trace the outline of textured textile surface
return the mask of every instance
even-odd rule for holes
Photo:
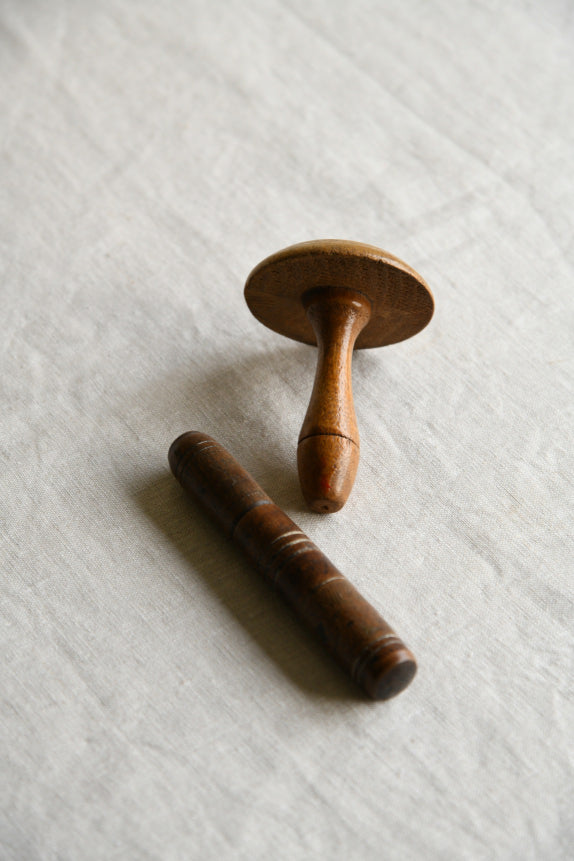
[[[571,578],[574,139],[574,8],[571,1],[265,0],[5,0],[0,11],[1,184],[0,499],[1,523],[0,850],[1,859],[359,859],[571,859],[574,855],[574,586]],[[241,294],[246,275],[263,257],[294,242],[325,237],[353,239],[384,247],[420,271],[435,293],[436,313],[431,325],[411,341],[354,357],[354,394],[363,448],[353,495],[340,513],[322,518],[304,510],[298,486],[294,448],[312,385],[316,351],[273,334],[251,317]],[[390,622],[418,656],[420,670],[410,689],[388,703],[368,703],[173,480],[165,459],[171,439],[187,429],[203,430],[224,444]]]

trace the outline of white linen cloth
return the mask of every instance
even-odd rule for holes
[[[574,852],[572,485],[574,15],[569,1],[452,2],[139,0],[6,0],[0,12],[2,325],[0,462],[2,666],[0,728],[2,764],[0,846],[2,859],[457,859],[572,859]],[[353,496],[340,513],[322,518],[303,509],[295,471],[296,440],[311,390],[316,352],[269,332],[251,316],[241,295],[245,278],[262,257],[295,242],[331,236],[383,246],[421,272],[435,294],[436,314],[429,327],[410,342],[354,356],[354,394],[363,449]],[[419,673],[410,688],[389,703],[369,703],[183,492],[168,471],[166,456],[171,439],[187,429],[204,430],[225,445],[377,608],[419,657]]]

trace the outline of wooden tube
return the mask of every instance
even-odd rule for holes
[[[182,486],[191,493],[230,538],[238,544],[251,562],[283,596],[295,612],[318,637],[357,683],[374,699],[384,700],[396,695],[409,685],[417,670],[414,657],[379,614],[283,511],[274,503],[254,480],[223,447],[210,437],[200,432],[188,432],[177,438],[169,449],[169,462],[173,473]]]

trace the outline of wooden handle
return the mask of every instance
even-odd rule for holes
[[[352,357],[355,340],[370,319],[371,305],[369,299],[358,291],[345,288],[328,287],[309,291],[303,297],[303,302],[317,339],[318,357],[315,379],[310,401],[299,437],[298,450],[298,470],[303,495],[309,507],[316,512],[325,513],[337,511],[344,505],[353,486],[359,460],[359,437],[352,395]]]
[[[274,503],[254,480],[221,445],[207,435],[197,432],[188,432],[176,439],[168,451],[171,470],[183,487],[189,490],[222,528],[241,548],[253,564],[283,596],[303,622],[313,631],[358,684],[374,699],[387,699],[401,692],[410,683],[416,672],[415,658],[379,614],[283,511]]]

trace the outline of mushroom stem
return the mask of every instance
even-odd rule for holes
[[[318,513],[330,513],[338,510],[344,505],[353,486],[359,459],[359,437],[352,395],[352,354],[356,339],[371,317],[371,301],[359,291],[338,287],[323,287],[310,290],[303,295],[303,303],[316,335],[319,351],[313,391],[299,437],[298,450],[298,471],[303,495],[310,508]]]

